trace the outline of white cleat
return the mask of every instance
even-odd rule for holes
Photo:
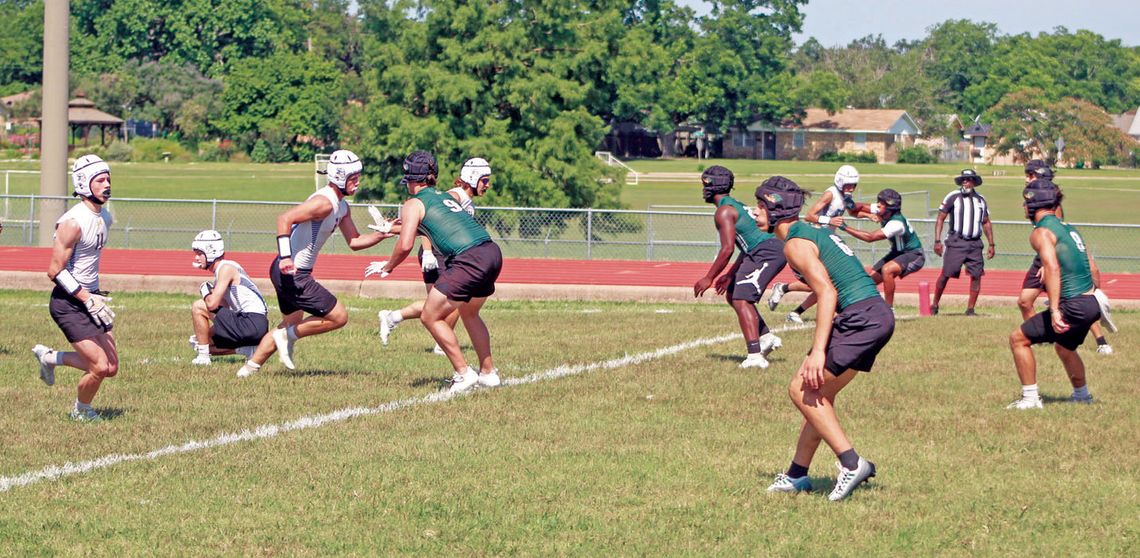
[[[782,347],[782,339],[772,333],[768,333],[760,337],[761,355],[766,358],[773,351]]]
[[[787,283],[775,283],[772,288],[772,292],[767,301],[767,304],[770,311],[774,311],[787,291]]]
[[[212,363],[210,355],[202,355],[200,354],[191,361],[191,364],[197,366],[208,366]]]
[[[811,492],[812,486],[809,477],[805,476],[797,478],[788,477],[785,473],[779,473],[775,478],[774,482],[767,488],[767,493],[788,493]]]
[[[39,363],[40,373],[40,378],[46,385],[50,386],[54,385],[55,379],[55,369],[56,365],[45,362],[45,357],[50,356],[55,359],[54,350],[41,344],[36,344],[32,350]]]
[[[257,346],[250,346],[240,347],[235,349],[235,353],[244,356],[247,360],[252,358],[255,352],[256,352]]]
[[[480,373],[477,380],[477,383],[479,387],[493,388],[501,385],[501,380],[498,374],[498,369],[494,369],[489,373]]]
[[[190,348],[196,352],[197,350],[198,345],[197,336],[193,334],[189,337],[188,343],[189,341]]]
[[[389,318],[392,311],[386,310],[382,310],[378,313],[379,329],[379,333],[382,345],[387,345],[391,331],[397,326],[390,323]]]
[[[747,356],[747,358],[742,361],[739,366],[741,368],[760,368],[764,369],[768,367],[769,363],[762,353],[752,353]]]
[[[831,501],[837,501],[846,498],[859,484],[876,475],[876,468],[874,464],[860,457],[856,469],[852,470],[845,469],[842,465],[837,463],[839,474],[835,486],[827,498]]]
[[[477,384],[479,373],[471,368],[469,366],[464,374],[458,373],[454,374],[451,385],[448,390],[449,393],[457,393],[466,391]]]
[[[1006,407],[1005,409],[1020,410],[1043,409],[1043,403],[1041,397],[1027,398],[1022,397],[1015,400]]]
[[[433,354],[442,356],[446,356],[446,353],[442,347],[437,343],[433,348],[432,351]]]
[[[260,369],[254,369],[248,366],[244,365],[236,372],[236,377],[241,378],[245,378],[253,375],[257,373]]]
[[[1097,353],[1103,355],[1112,355],[1114,352],[1112,346],[1107,344],[1097,346]]]
[[[803,325],[804,323],[800,315],[794,311],[789,313],[786,317],[786,322],[798,325]]]
[[[276,347],[279,358],[284,366],[293,371],[295,368],[292,358],[292,354],[294,342],[288,339],[287,329],[275,329],[272,334]]]

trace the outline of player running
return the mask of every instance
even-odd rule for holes
[[[190,343],[197,355],[190,363],[203,366],[211,364],[211,355],[241,354],[248,358],[252,357],[257,346],[268,331],[267,305],[259,290],[240,264],[232,260],[224,259],[225,247],[221,234],[214,230],[204,230],[195,237],[191,246],[195,256],[193,264],[195,268],[213,272],[215,280],[202,283],[199,289],[202,298],[192,303],[192,320],[195,334],[190,337]]]
[[[40,379],[50,387],[55,381],[55,368],[62,364],[85,372],[78,384],[76,400],[70,414],[70,419],[81,422],[99,422],[103,418],[92,408],[92,402],[104,379],[116,376],[119,366],[116,341],[112,332],[115,313],[106,305],[112,299],[99,289],[99,262],[113,219],[104,206],[111,196],[110,169],[106,162],[96,155],[85,155],[74,162],[72,174],[73,194],[81,200],[57,220],[47,277],[56,284],[51,294],[49,305],[50,315],[75,350],[71,352],[58,351],[38,343],[32,350],[40,364]]]
[[[446,354],[455,371],[449,392],[462,392],[475,386],[494,387],[500,385],[500,378],[493,364],[489,332],[478,312],[492,293],[502,266],[501,251],[484,228],[465,210],[456,198],[435,188],[439,168],[434,157],[426,151],[414,151],[404,161],[405,182],[411,198],[404,203],[401,210],[402,227],[399,238],[389,260],[373,262],[365,271],[365,277],[375,274],[385,277],[409,255],[414,245],[417,232],[429,236],[434,249],[445,259],[439,279],[428,293],[420,319]],[[479,359],[479,371],[472,369],[465,360],[454,332],[446,321],[447,316],[458,310]]]
[[[878,193],[876,205],[857,204],[855,209],[859,215],[879,220],[881,230],[869,232],[843,227],[848,234],[868,243],[887,239],[891,240],[891,249],[887,254],[873,265],[871,277],[876,284],[883,283],[886,303],[893,308],[893,304],[897,281],[921,269],[925,263],[925,257],[919,237],[902,213],[902,197],[897,191],[887,188]]]
[[[804,417],[793,460],[787,472],[778,474],[768,492],[796,492],[812,490],[807,473],[820,442],[825,441],[839,459],[839,474],[829,499],[835,501],[847,497],[856,486],[876,474],[876,465],[859,456],[841,427],[835,408],[836,395],[855,378],[857,371],[869,372],[894,331],[894,316],[854,253],[835,232],[822,225],[797,220],[806,193],[790,179],[776,176],[765,181],[756,191],[759,219],[768,223],[768,229],[785,242],[784,250],[789,265],[801,274],[819,300],[812,348],[789,385],[789,396]]]
[[[381,230],[360,235],[351,217],[351,211],[345,197],[353,195],[358,190],[362,167],[360,159],[351,151],[339,150],[331,154],[326,171],[328,179],[327,185],[308,197],[306,201],[281,214],[277,220],[277,255],[270,267],[270,278],[275,288],[283,318],[281,324],[263,337],[255,353],[238,371],[237,377],[246,377],[256,373],[273,353],[277,352],[282,363],[289,369],[295,368],[292,356],[294,344],[298,339],[339,329],[347,323],[348,317],[345,305],[312,277],[318,253],[335,229],[339,229],[349,247],[355,251],[368,248],[393,235],[387,222],[375,223]]]
[[[476,208],[472,198],[483,196],[490,189],[492,176],[491,166],[485,159],[476,157],[466,160],[461,168],[459,177],[455,179],[453,188],[447,191],[459,204],[463,211],[474,217]],[[378,313],[380,337],[383,345],[387,345],[391,333],[402,320],[421,317],[425,301],[420,300],[412,303],[399,310],[383,310]],[[440,274],[438,257],[433,254],[430,240],[425,236],[421,236],[421,268],[425,285],[429,294]],[[445,320],[453,331],[459,318],[458,312],[452,312]],[[441,346],[437,344],[433,350],[436,354],[445,355]]]
[[[804,217],[804,221],[829,226],[833,230],[843,225],[843,214],[845,210],[855,215],[855,203],[852,196],[859,183],[860,176],[856,168],[850,165],[843,165],[836,172],[833,179],[833,185],[827,188],[817,201],[813,204]],[[768,302],[769,309],[774,311],[782,298],[788,292],[804,292],[808,294],[799,306],[787,315],[786,321],[796,324],[803,324],[802,314],[816,303],[816,296],[804,281],[798,280],[791,283],[774,283]]]
[[[729,195],[734,185],[734,175],[729,169],[718,165],[707,168],[701,175],[704,201],[717,206],[714,218],[721,247],[707,273],[694,284],[694,295],[699,298],[715,282],[716,293],[726,295],[726,301],[734,309],[746,343],[747,356],[740,364],[741,368],[766,368],[770,365],[765,357],[782,344],[781,339],[772,333],[755,306],[768,284],[786,265],[782,242],[773,235],[758,228],[756,220],[743,204]],[[739,247],[742,252],[728,273],[721,274],[734,252],[734,245]]]
[[[1063,196],[1057,186],[1047,179],[1039,178],[1029,183],[1023,191],[1025,215],[1034,225],[1029,242],[1041,260],[1043,281],[1049,297],[1049,308],[1029,318],[1010,334],[1009,342],[1022,389],[1021,397],[1006,407],[1019,410],[1038,409],[1043,407],[1036,380],[1036,361],[1031,345],[1051,342],[1069,377],[1073,390],[1070,401],[1089,404],[1094,400],[1088,389],[1085,366],[1076,349],[1084,342],[1090,328],[1102,315],[1100,303],[1095,295],[1094,276],[1099,274],[1096,264],[1088,254],[1082,237],[1075,228],[1062,222],[1057,215]]]

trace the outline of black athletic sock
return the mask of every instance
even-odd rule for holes
[[[759,334],[762,336],[768,334],[770,330],[765,321],[763,317],[759,317]]]
[[[761,348],[760,341],[756,340],[757,341],[747,341],[747,350],[749,354],[755,354],[761,352]]]
[[[786,475],[791,478],[800,478],[806,476],[808,473],[808,468],[798,464],[793,461],[787,471]]]
[[[806,308],[805,308],[803,304],[801,304],[794,309],[795,314],[802,314],[808,309]]]
[[[1106,338],[1102,336],[1100,337],[1096,337],[1096,342],[1098,346],[1102,346],[1107,344]]]
[[[843,467],[848,470],[855,470],[858,466],[859,457],[854,448],[852,448],[838,455],[838,459]]]

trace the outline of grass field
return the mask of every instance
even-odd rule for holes
[[[351,321],[344,330],[298,343],[294,373],[273,362],[247,382],[232,377],[240,363],[222,358],[211,368],[194,368],[186,342],[190,297],[120,293],[115,299],[122,363],[120,376],[105,383],[95,406],[112,419],[94,426],[65,421],[78,373],[61,369],[54,389],[40,384],[29,348],[38,341],[58,346],[64,341],[46,313],[46,293],[2,291],[1,315],[27,317],[0,336],[0,394],[7,403],[1,427],[0,481],[62,463],[147,452],[344,409],[404,401],[405,406],[303,430],[261,429],[260,439],[146,458],[0,492],[0,547],[5,555],[328,555],[332,554],[533,555],[1137,555],[1140,535],[1140,408],[1134,349],[1140,339],[1140,313],[1122,313],[1110,358],[1084,351],[1096,405],[1078,406],[1062,402],[1070,391],[1059,364],[1047,348],[1038,349],[1044,411],[1010,412],[1003,408],[1019,392],[1004,338],[1018,321],[1012,308],[988,309],[977,319],[950,316],[902,321],[873,374],[858,378],[839,398],[840,413],[858,449],[879,465],[879,476],[842,504],[825,501],[835,475],[833,455],[822,449],[811,471],[815,495],[769,496],[763,490],[790,459],[800,417],[787,400],[786,384],[809,344],[809,332],[788,330],[769,370],[744,372],[735,366],[743,351],[730,310],[720,305],[489,302],[485,311],[503,378],[517,384],[436,403],[431,398],[450,374],[421,327],[405,323],[385,348],[375,338],[375,312],[404,301],[348,299]],[[554,370],[567,375],[539,382],[532,375]],[[686,348],[677,345],[725,335],[724,339]],[[608,361],[610,365],[585,371],[574,366]],[[670,346],[672,354],[644,355]]]

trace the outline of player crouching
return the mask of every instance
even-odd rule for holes
[[[194,333],[189,342],[198,355],[191,362],[195,365],[211,365],[211,355],[241,354],[249,359],[268,330],[267,305],[259,290],[239,263],[224,258],[225,248],[221,234],[214,230],[204,230],[197,235],[191,245],[195,255],[193,265],[196,269],[214,272],[214,280],[205,282],[199,288],[202,297],[191,305]]]

